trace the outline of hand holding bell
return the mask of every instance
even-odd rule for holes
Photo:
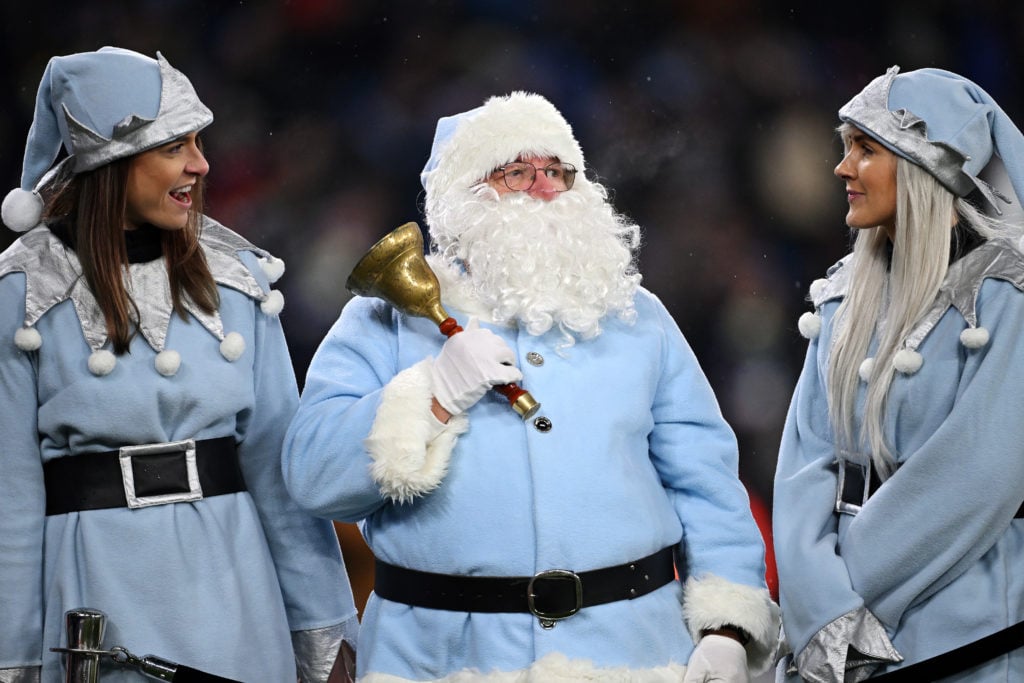
[[[451,337],[464,329],[441,306],[440,284],[424,258],[422,233],[416,223],[409,222],[392,231],[371,247],[355,266],[346,283],[346,288],[354,294],[381,298],[404,313],[432,320],[446,336]],[[525,420],[534,415],[540,405],[528,392],[513,383],[495,385],[494,389],[506,397],[513,410]]]
[[[522,372],[514,365],[515,355],[511,348],[495,333],[479,326],[477,318],[473,317],[461,333],[450,336],[434,360],[431,369],[435,398],[440,406],[450,414],[461,414],[479,401],[487,391],[496,385],[522,380]]]

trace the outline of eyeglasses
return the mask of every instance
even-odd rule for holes
[[[569,190],[573,186],[577,170],[572,164],[558,162],[539,168],[530,163],[522,162],[513,162],[494,170],[495,174],[500,173],[505,185],[512,191],[526,191],[532,188],[535,183],[538,172],[542,172],[549,181],[555,191],[562,192]]]

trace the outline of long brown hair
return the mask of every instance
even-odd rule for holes
[[[67,225],[69,235],[82,267],[82,272],[105,318],[108,336],[116,354],[125,353],[136,332],[140,317],[138,308],[125,286],[124,275],[128,262],[125,234],[128,177],[132,156],[111,162],[94,170],[72,175],[60,174],[44,188],[45,206],[42,217],[45,222],[61,221]],[[185,321],[188,317],[184,302],[186,296],[206,313],[213,313],[219,305],[219,295],[199,242],[203,201],[203,179],[199,177],[192,190],[193,203],[185,227],[180,230],[161,230],[162,249],[168,273],[174,311]]]

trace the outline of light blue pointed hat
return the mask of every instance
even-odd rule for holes
[[[927,68],[901,73],[898,66],[893,66],[883,75],[878,77],[839,110],[839,119],[858,127],[898,155],[919,165],[957,196],[963,197],[977,189],[996,212],[1002,214],[1000,203],[1012,202],[978,176],[995,156],[1001,159],[1018,201],[1024,200],[1024,135],[991,96],[975,83],[955,73],[935,68]]]
[[[118,159],[134,155],[206,127],[213,121],[213,114],[198,98],[190,82],[158,53],[156,60],[134,51],[113,47],[104,47],[96,51],[54,57],[48,62],[37,92],[34,116],[27,138],[20,187],[7,195],[2,206],[2,221],[14,231],[26,231],[38,223],[43,202],[36,191],[45,179],[65,164],[73,174],[91,170]],[[63,146],[68,156],[57,166],[53,166]]]

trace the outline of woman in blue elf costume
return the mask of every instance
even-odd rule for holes
[[[834,173],[844,182],[849,205],[846,221],[856,234],[853,251],[810,287],[815,311],[800,318],[800,330],[811,342],[783,435],[774,491],[774,534],[785,638],[791,651],[778,668],[779,680],[838,681],[875,680],[1009,682],[1024,680],[1024,573],[1024,419],[1024,355],[1020,340],[1024,324],[1024,257],[1020,250],[1021,225],[1009,209],[1024,197],[1024,137],[998,104],[976,84],[954,73],[930,68],[901,73],[893,66],[838,111],[845,154]]]
[[[185,76],[165,61],[115,47],[51,58],[41,81],[20,184],[3,202],[3,221],[24,234],[0,256],[0,472],[0,682],[63,681],[61,656],[49,649],[65,645],[62,617],[69,608],[95,608],[107,615],[105,646],[118,645],[229,679],[248,681],[326,681],[343,639],[354,641],[358,623],[333,527],[297,509],[282,483],[280,452],[283,435],[297,404],[296,383],[278,316],[284,301],[269,285],[284,271],[280,261],[201,213],[203,180],[209,169],[197,135],[214,119]],[[104,659],[103,681],[143,680],[143,675]]]

